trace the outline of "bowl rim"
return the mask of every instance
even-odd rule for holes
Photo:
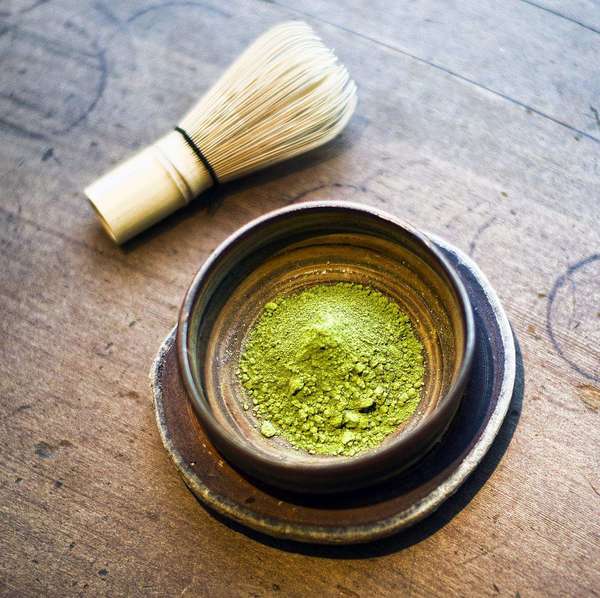
[[[331,200],[302,202],[271,211],[254,219],[237,229],[212,251],[195,275],[186,293],[179,312],[176,343],[178,361],[185,390],[196,415],[210,438],[216,437],[235,453],[243,455],[247,461],[259,465],[259,469],[275,469],[289,473],[301,471],[336,476],[342,474],[349,475],[367,470],[384,459],[390,459],[433,428],[445,430],[452,420],[468,379],[474,356],[475,326],[472,308],[467,292],[457,272],[429,238],[411,225],[389,213],[367,205],[351,202]],[[201,290],[207,274],[229,247],[253,232],[255,228],[271,220],[305,211],[323,209],[360,212],[383,220],[402,229],[427,249],[439,263],[453,286],[459,301],[460,313],[465,327],[465,339],[460,368],[455,380],[448,390],[441,398],[436,409],[413,429],[399,436],[384,446],[377,447],[351,457],[341,457],[337,460],[296,463],[276,460],[260,454],[223,428],[214,417],[203,392],[196,385],[191,368],[191,354],[188,341],[191,316],[197,296]]]

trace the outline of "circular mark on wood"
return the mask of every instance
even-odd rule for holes
[[[132,139],[149,142],[173,127],[176,123],[217,79],[239,51],[241,43],[231,44],[231,38],[222,33],[228,27],[229,13],[222,8],[200,2],[176,0],[146,6],[119,19],[111,13],[109,17],[117,27],[106,44],[111,71],[111,79],[106,98],[113,108],[111,118],[125,131],[132,131]]]
[[[21,137],[38,140],[47,139],[48,135],[67,133],[78,125],[93,111],[104,92],[108,76],[108,69],[104,52],[82,27],[67,20],[65,24],[65,35],[60,38],[50,37],[43,33],[13,25],[0,32],[0,59],[3,65],[3,76],[0,80],[0,124],[6,129]]]
[[[600,344],[600,254],[594,254],[570,266],[555,282],[548,296],[547,311],[547,330],[552,343],[558,354],[576,371],[587,379],[599,382]]]

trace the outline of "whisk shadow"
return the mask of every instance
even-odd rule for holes
[[[382,556],[403,550],[426,539],[436,533],[466,507],[496,469],[508,447],[517,427],[522,407],[524,392],[524,368],[522,355],[517,337],[513,333],[516,350],[516,371],[515,384],[508,413],[493,444],[480,464],[475,471],[453,496],[448,499],[437,511],[416,525],[391,537],[365,544],[344,546],[315,545],[274,538],[247,528],[226,518],[210,509],[211,514],[229,528],[263,544],[289,552],[325,558],[354,559]]]
[[[317,165],[322,164],[337,158],[347,151],[350,144],[350,135],[344,132],[332,141],[325,145],[287,161],[276,164],[268,168],[208,190],[189,204],[121,246],[121,250],[126,254],[133,252],[150,241],[161,236],[166,232],[175,228],[183,222],[191,218],[198,218],[199,234],[204,221],[197,215],[203,212],[213,213],[222,207],[224,200],[244,202],[244,193],[257,188],[266,187],[276,181],[283,180],[305,171],[315,169]],[[304,186],[295,190],[296,185],[290,182],[286,192],[282,194],[279,202],[271,197],[269,203],[269,209],[274,209],[294,202],[305,190]]]

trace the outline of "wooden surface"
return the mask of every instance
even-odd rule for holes
[[[431,595],[582,596],[600,594],[600,175],[600,6],[596,0],[419,1],[382,2],[151,0],[113,3],[106,0],[6,0],[0,4],[0,252],[0,335],[0,590],[7,595],[326,596]],[[347,199],[379,206],[445,238],[472,254],[494,284],[512,322],[524,359],[524,394],[516,397],[497,444],[470,482],[434,516],[411,531],[371,546],[348,548],[310,548],[269,540],[230,526],[205,511],[185,488],[163,449],[153,419],[147,373],[159,343],[173,325],[181,297],[194,272],[217,243],[250,218],[290,202],[323,198]],[[359,110],[341,139],[311,156],[227,187],[206,209],[197,204],[120,250],[103,236],[80,190],[111,165],[169,129],[249,41],[274,22],[304,17],[334,46],[360,86]]]

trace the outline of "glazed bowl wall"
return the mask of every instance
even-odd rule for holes
[[[269,214],[236,232],[211,255],[192,283],[181,309],[178,333],[178,353],[184,384],[198,419],[220,452],[243,471],[267,483],[300,492],[333,492],[368,485],[401,471],[427,451],[446,429],[458,407],[471,364],[473,348],[473,320],[468,298],[457,274],[424,235],[390,217],[364,207],[332,202],[301,204]],[[244,404],[250,402],[237,376],[239,358],[248,334],[267,301],[314,285],[342,281],[371,285],[398,303],[411,320],[424,349],[426,375],[420,402],[412,417],[374,449],[351,457],[313,455],[295,448],[281,437],[266,438],[259,432],[260,424]]]

